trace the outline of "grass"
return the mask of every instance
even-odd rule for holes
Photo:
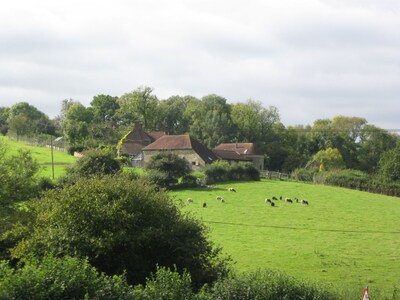
[[[316,281],[329,284],[333,288],[343,291],[348,290],[353,295],[361,292],[365,286],[369,286],[371,293],[375,293],[375,298],[392,295],[394,285],[400,286],[400,202],[398,198],[334,187],[283,181],[264,180],[259,182],[247,182],[219,184],[212,188],[203,188],[169,192],[173,198],[183,203],[183,210],[188,211],[202,220],[210,229],[210,238],[236,261],[235,267],[239,273],[265,267],[282,271],[299,279]],[[264,199],[282,196],[309,200],[310,206],[295,203],[291,204],[278,200],[275,207],[265,204]],[[230,192],[226,189],[233,185],[238,192]],[[216,200],[217,195],[224,197],[225,203]],[[193,198],[194,203],[187,203],[184,199]],[[207,208],[202,207],[203,202],[207,202]]]
[[[18,149],[23,149],[31,151],[32,157],[42,166],[37,176],[44,177],[52,178],[52,169],[51,148],[35,146],[32,146],[22,142],[13,141],[4,136],[0,136],[0,141],[4,142],[8,146],[8,155],[14,155],[18,153]],[[54,172],[55,178],[59,177],[65,174],[65,168],[76,161],[76,158],[64,152],[58,151],[53,148]]]

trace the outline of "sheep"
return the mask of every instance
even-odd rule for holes
[[[282,196],[280,196],[279,199],[282,200]]]
[[[216,199],[217,200],[219,201],[223,201],[225,199],[221,196],[217,196]]]
[[[271,205],[270,203],[271,207],[273,207],[275,206],[275,203],[271,201]]]
[[[273,195],[272,200],[279,200],[274,196]]]
[[[232,187],[231,187],[227,189],[229,190],[227,191],[236,192],[236,190]]]
[[[294,198],[297,204],[298,202],[299,204],[299,199],[298,198]]]
[[[204,207],[202,208],[206,208],[207,206],[208,205],[204,202],[202,206]]]
[[[271,199],[267,198],[265,199],[265,203],[271,203]]]
[[[288,198],[287,199],[286,197],[285,202],[289,203],[293,203],[292,199]]]
[[[304,199],[300,201],[302,202],[301,203],[305,205],[309,205],[308,201]]]
[[[187,201],[187,202],[192,203],[193,203],[193,199],[192,198],[188,198]]]
[[[225,203],[225,200],[223,199],[221,199],[221,203]]]

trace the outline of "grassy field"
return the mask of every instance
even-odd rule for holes
[[[34,159],[41,165],[41,169],[38,175],[39,176],[52,178],[52,168],[51,149],[46,147],[31,146],[25,143],[10,140],[6,137],[0,135],[0,140],[6,144],[8,148],[9,155],[17,154],[18,149],[22,148],[30,151]],[[76,161],[76,158],[64,152],[58,151],[53,148],[54,170],[55,179],[56,178],[65,174],[65,167]]]
[[[375,299],[392,294],[394,285],[400,286],[400,199],[392,197],[333,187],[291,182],[265,180],[258,182],[219,184],[213,187],[170,192],[172,197],[183,204],[183,208],[202,220],[210,229],[210,238],[236,261],[236,269],[240,272],[266,267],[283,271],[297,278],[331,284],[333,289],[348,290],[353,295],[361,292],[365,286],[369,286],[370,291],[375,294]],[[310,201],[308,206],[296,203],[291,204],[278,200],[275,207],[265,204],[264,199],[280,196],[303,199]],[[233,185],[238,192],[230,192],[226,189]],[[216,200],[217,195],[224,197],[225,203]],[[185,201],[189,196],[195,201],[189,204]],[[201,207],[205,201],[207,208]]]

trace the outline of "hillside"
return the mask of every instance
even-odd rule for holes
[[[17,153],[18,149],[25,149],[30,151],[34,159],[38,161],[41,166],[41,169],[37,176],[42,176],[52,178],[52,166],[51,149],[46,147],[33,146],[26,144],[28,143],[14,141],[10,140],[6,137],[0,135],[0,140],[6,144],[8,148],[8,154],[12,155]],[[58,151],[54,148],[53,150],[54,172],[55,178],[64,175],[66,166],[76,161],[76,158],[64,152]]]
[[[377,293],[391,295],[394,284],[399,285],[400,271],[400,221],[398,217],[400,210],[400,202],[398,198],[333,187],[291,182],[264,180],[259,182],[220,184],[210,188],[176,191],[170,193],[175,200],[183,202],[183,209],[192,213],[203,221],[210,229],[210,237],[220,246],[237,262],[235,267],[240,272],[266,267],[283,271],[298,278],[325,282],[340,290],[360,291],[367,285]],[[281,196],[286,197],[304,199],[310,201],[308,206],[297,203],[290,204],[280,200],[275,201],[276,206],[272,207],[264,202],[265,197]],[[233,185],[238,192],[230,192],[226,189]],[[225,203],[216,200],[217,195],[224,197]],[[189,196],[193,199],[193,204],[186,201]],[[207,208],[203,208],[203,203],[207,203]]]

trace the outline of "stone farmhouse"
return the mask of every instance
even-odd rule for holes
[[[189,135],[166,135],[165,132],[158,131],[146,132],[144,131],[140,122],[135,122],[135,128],[131,131],[120,140],[118,147],[119,153],[130,158],[133,166],[140,167],[144,167],[150,160],[152,156],[159,153],[168,151],[174,153],[188,161],[192,170],[200,169],[209,164],[217,160],[236,161],[243,161],[252,162],[258,170],[262,171],[264,164],[264,156],[257,153],[254,143],[224,143],[217,146],[211,150]]]
[[[146,165],[150,160],[152,156],[157,154],[161,152],[170,152],[174,153],[188,161],[191,168],[193,170],[201,169],[206,165],[218,160],[218,157],[210,150],[195,139],[189,135],[164,135],[151,144],[147,146],[142,149],[144,157],[144,165]]]

